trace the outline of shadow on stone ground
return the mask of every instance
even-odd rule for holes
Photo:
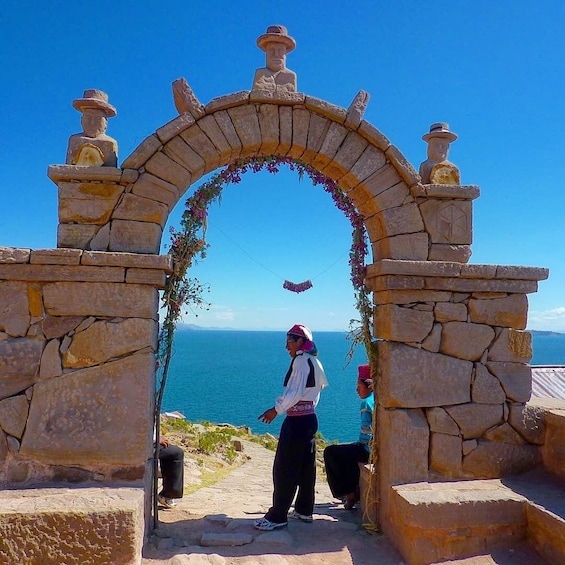
[[[274,453],[252,442],[243,440],[244,451],[249,460],[214,485],[202,488],[184,497],[173,510],[159,510],[159,529],[144,549],[142,565],[394,565],[404,564],[402,558],[385,536],[379,533],[371,533],[363,527],[361,510],[347,511],[332,496],[327,484],[319,474],[316,486],[316,501],[313,524],[290,520],[287,528],[271,532],[259,532],[253,526],[253,521],[264,515],[271,503],[272,489],[271,471]],[[511,550],[501,549],[488,554],[449,562],[468,565],[538,565],[544,562],[524,544]],[[243,545],[219,545],[239,542]]]

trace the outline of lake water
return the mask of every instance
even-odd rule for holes
[[[286,332],[266,331],[193,330],[180,329],[175,334],[175,352],[171,362],[162,408],[162,412],[178,410],[191,421],[223,422],[250,427],[254,433],[271,433],[278,436],[283,418],[279,416],[271,425],[260,423],[256,417],[273,404],[274,400],[282,391],[282,382],[291,360],[285,349]],[[354,441],[358,434],[358,415],[359,399],[356,393],[357,366],[366,362],[363,347],[358,347],[350,364],[346,366],[346,356],[350,346],[345,332],[316,332],[315,339],[330,385],[323,391],[317,410],[320,432],[327,440]],[[533,339],[533,365],[565,364],[565,335],[546,335],[534,334]]]

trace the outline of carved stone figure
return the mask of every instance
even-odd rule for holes
[[[108,102],[108,95],[100,90],[90,89],[84,91],[83,97],[73,101],[72,106],[82,113],[81,124],[84,132],[72,135],[69,139],[66,160],[66,164],[85,166],[104,166],[117,167],[117,141],[105,134],[107,127],[107,118],[117,115],[116,109]]]
[[[429,133],[422,136],[422,139],[428,143],[427,155],[428,159],[420,164],[419,173],[424,184],[460,185],[460,173],[458,167],[447,160],[450,143],[457,139],[457,135],[449,130],[449,124],[440,122],[431,125]]]
[[[258,47],[266,52],[266,68],[260,68],[256,70],[253,82],[253,90],[289,92],[296,92],[297,88],[297,83],[296,74],[292,71],[286,68],[286,54],[293,50],[296,46],[295,40],[289,36],[286,28],[281,25],[272,25],[267,28],[266,33],[260,36],[257,40]]]

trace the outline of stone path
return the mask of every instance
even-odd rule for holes
[[[403,563],[402,559],[385,537],[379,534],[370,534],[362,527],[360,510],[347,511],[333,499],[326,482],[319,480],[316,489],[316,505],[314,511],[314,523],[308,524],[290,519],[288,528],[272,532],[260,532],[254,529],[253,520],[262,517],[271,504],[272,489],[271,468],[274,454],[252,442],[244,441],[244,452],[251,460],[231,472],[229,476],[212,486],[203,488],[183,498],[176,509],[160,511],[159,518],[161,522],[158,535],[144,552],[143,565],[190,565],[194,564],[229,565],[235,564],[256,565],[363,565],[367,564],[396,565]],[[214,544],[231,542],[246,543],[238,546],[215,545],[203,546],[207,542]]]

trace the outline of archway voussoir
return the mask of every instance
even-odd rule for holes
[[[204,171],[207,172],[216,169],[220,163],[220,156],[218,150],[197,124],[196,124],[180,133],[180,137],[205,161]]]
[[[260,131],[259,119],[255,105],[245,105],[231,108],[227,111],[239,138],[242,146],[241,156],[248,156],[257,154],[262,142],[261,129]]]
[[[347,111],[342,108],[315,97],[306,96],[305,103],[306,107],[316,114],[326,117],[333,121],[343,124],[346,120],[347,115]]]
[[[167,205],[170,213],[179,199],[179,189],[174,185],[147,172],[141,174],[137,181],[132,185],[131,193],[143,197],[150,198]]]
[[[179,136],[177,136],[168,142],[163,148],[163,152],[171,159],[190,172],[190,183],[194,182],[204,174],[205,162],[203,158],[197,153]],[[179,186],[179,198],[185,191],[188,183],[184,186]]]
[[[206,116],[198,121],[198,125],[206,136],[208,137],[217,150],[220,163],[224,163],[230,159],[232,148],[226,138],[214,117],[212,116]]]
[[[350,132],[346,137],[344,141],[338,150],[333,160],[322,172],[331,178],[338,180],[348,173],[368,146],[368,142],[356,133]]]
[[[320,170],[326,167],[335,156],[342,143],[349,132],[349,130],[340,124],[335,122],[331,122],[320,148],[312,163],[314,167]]]
[[[261,104],[259,107],[259,122],[261,133],[262,142],[258,154],[261,155],[270,155],[274,153],[279,145],[280,141],[279,110],[278,106],[271,104]]]
[[[162,144],[158,137],[154,134],[152,134],[142,141],[140,145],[125,159],[121,165],[122,169],[138,169],[142,167],[152,155],[161,149]]]
[[[293,134],[293,111],[291,107],[287,106],[281,106],[278,108],[279,116],[279,144],[276,151],[277,155],[286,156],[292,146]]]
[[[304,104],[306,96],[302,93],[258,90],[251,90],[249,97],[249,101],[252,103],[274,103],[277,105],[300,105]]]
[[[241,154],[242,148],[242,144],[236,131],[230,116],[225,110],[214,112],[213,116],[229,145],[230,145],[231,151],[229,158],[230,162],[238,158]]]
[[[232,94],[219,97],[212,100],[205,106],[205,110],[206,114],[213,114],[220,110],[226,110],[233,107],[248,104],[250,91],[240,91]]]
[[[405,182],[411,187],[421,182],[421,178],[414,168],[402,154],[395,145],[390,145],[385,151],[385,153],[390,162],[394,164],[398,172]]]
[[[370,143],[385,152],[391,145],[391,143],[386,136],[383,135],[380,131],[367,121],[362,120],[360,125],[357,131],[360,135],[369,141]]]
[[[173,184],[181,190],[190,184],[191,180],[191,172],[173,160],[161,151],[156,153],[149,159],[145,165],[146,171],[157,177]]]
[[[314,114],[311,115],[308,131],[307,146],[303,154],[303,160],[306,162],[311,163],[316,157],[329,129],[331,122],[325,117]]]
[[[309,125],[311,112],[303,108],[293,108],[292,139],[292,146],[287,156],[297,159],[301,158],[307,146]]]
[[[165,143],[195,123],[195,118],[190,114],[186,113],[178,116],[160,128],[156,130],[156,134],[163,145]]]

